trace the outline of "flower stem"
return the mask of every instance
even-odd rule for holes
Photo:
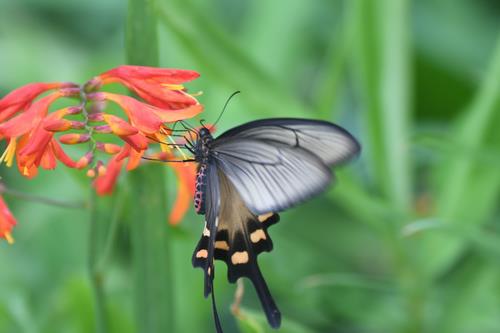
[[[54,206],[71,209],[85,209],[89,206],[85,203],[71,202],[67,202],[61,201],[39,196],[29,194],[19,191],[8,188],[3,184],[0,184],[0,195],[2,194],[24,200],[28,201],[35,202],[47,205]]]
[[[171,265],[170,231],[166,223],[166,184],[163,166],[155,165],[146,165],[132,172],[129,177],[134,203],[130,221],[132,246],[136,325],[138,332],[146,333],[161,332],[174,332],[175,307],[173,303],[173,269]],[[155,0],[129,0],[128,14],[126,28],[126,46],[128,63],[134,65],[141,65],[158,66],[159,56],[158,52],[157,23]]]

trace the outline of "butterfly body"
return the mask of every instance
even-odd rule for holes
[[[257,258],[260,253],[272,251],[273,245],[267,229],[279,221],[278,212],[288,209],[324,191],[333,179],[331,168],[348,160],[359,153],[360,145],[347,131],[332,123],[306,119],[279,118],[254,121],[234,128],[213,139],[208,128],[199,129],[194,151],[195,159],[198,164],[196,183],[195,206],[197,213],[205,215],[205,225],[199,242],[192,256],[193,266],[203,268],[205,275],[205,297],[213,293],[214,259],[225,261],[228,267],[228,279],[232,284],[242,277],[250,279],[254,286],[271,328],[280,327],[281,316],[258,266]],[[215,316],[217,331],[222,332],[217,316]]]
[[[210,150],[209,145],[213,138],[209,131],[203,128],[199,132],[199,138],[196,144],[195,151],[195,158],[198,163],[195,186],[194,205],[196,213],[201,215],[205,214],[206,186],[206,172],[208,167]]]

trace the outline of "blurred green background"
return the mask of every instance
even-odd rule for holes
[[[0,0],[0,96],[30,81],[84,81],[101,72],[154,51],[151,34],[131,36],[131,22],[147,26],[157,20],[159,65],[196,70],[203,75],[188,88],[205,93],[198,99],[207,107],[202,117],[213,122],[231,92],[241,90],[218,125],[219,132],[251,119],[278,116],[296,116],[331,120],[349,129],[363,143],[362,157],[339,171],[337,184],[320,197],[282,214],[281,222],[269,230],[276,246],[272,253],[260,256],[260,266],[284,318],[281,332],[388,332],[489,333],[500,332],[500,168],[500,3],[495,0],[329,0],[236,1],[226,0],[157,0],[154,10],[141,14],[153,1],[130,0],[131,11],[126,1]],[[0,242],[0,332],[214,332],[210,304],[202,295],[202,272],[191,268],[190,258],[202,228],[202,218],[191,211],[179,227],[169,228],[162,217],[166,240],[155,248],[155,233],[144,234],[142,243],[133,240],[141,233],[139,216],[148,211],[148,193],[134,190],[144,173],[131,181],[121,183],[113,198],[97,199],[100,224],[91,228],[88,211],[50,206],[5,196],[20,223],[14,232],[15,246]],[[60,168],[55,172],[44,172],[31,182],[2,166],[0,173],[10,189],[69,202],[87,202],[90,192],[87,178]],[[219,263],[216,284],[219,309],[226,332],[270,332],[252,288],[246,288],[241,317],[236,321],[229,310],[236,286],[227,284],[225,264]],[[158,203],[167,209],[175,196],[175,181],[168,167],[147,169],[150,182],[164,173],[168,199]],[[141,274],[143,264],[148,262],[147,273]]]

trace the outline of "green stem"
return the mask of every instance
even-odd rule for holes
[[[0,184],[0,194],[5,194],[8,196],[14,197],[23,200],[40,203],[46,205],[53,206],[70,209],[79,209],[83,210],[88,208],[88,205],[85,203],[81,203],[75,202],[75,203],[56,200],[49,198],[33,195],[7,188],[4,185]]]
[[[91,188],[90,201],[90,215],[89,238],[89,249],[88,264],[91,286],[93,291],[94,297],[95,333],[104,333],[108,332],[108,321],[106,307],[106,299],[104,289],[104,279],[102,271],[98,269],[97,265],[101,243],[100,241],[102,233],[104,227],[99,208],[97,204],[95,191]]]
[[[380,190],[393,204],[395,209],[407,212],[411,206],[411,191],[410,160],[408,151],[409,143],[410,97],[410,54],[408,33],[409,11],[408,1],[394,0],[384,0],[380,2],[375,2],[368,0],[359,0],[357,7],[358,32],[357,37],[358,42],[356,67],[360,71],[359,75],[367,122],[369,150],[374,181]]]
[[[134,300],[137,332],[146,333],[169,332],[175,331],[174,321],[176,308],[173,304],[173,297],[174,285],[170,241],[170,231],[166,222],[167,213],[166,204],[166,181],[163,166],[155,165],[146,165],[128,175],[134,202],[130,205],[133,209],[130,215],[134,286]],[[129,0],[128,14],[126,28],[126,41],[127,59],[129,64],[137,65],[158,66],[159,62],[156,9],[154,0]]]

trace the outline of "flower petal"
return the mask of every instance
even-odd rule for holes
[[[141,161],[145,151],[144,150],[138,151],[134,150],[136,149],[131,149],[127,165],[126,167],[127,171],[131,171],[138,167]]]
[[[124,120],[116,116],[109,114],[103,114],[102,116],[104,121],[109,125],[113,133],[120,136],[125,136],[132,135],[138,133],[138,129],[134,127]]]
[[[11,119],[0,125],[0,136],[5,137],[18,137],[33,129],[47,114],[49,106],[56,100],[61,97],[61,92],[55,92],[38,100],[30,106],[27,111]]]
[[[133,126],[142,132],[148,134],[156,133],[162,125],[162,121],[155,113],[157,108],[141,102],[133,98],[128,96],[109,93],[102,93],[105,97],[105,99],[115,102],[125,111]]]
[[[178,189],[177,196],[174,203],[172,210],[170,214],[169,219],[170,224],[175,225],[179,223],[182,219],[187,211],[194,196],[195,188],[196,165],[192,163],[180,163],[176,164],[171,164],[177,176],[178,184]]]
[[[59,144],[55,139],[51,139],[50,146],[52,149],[56,158],[69,168],[77,168],[77,162],[76,162],[67,155]]]
[[[41,167],[46,170],[51,170],[55,169],[57,165],[57,161],[54,153],[51,147],[49,146],[44,152],[41,159],[40,164]]]
[[[199,104],[182,109],[176,110],[166,110],[158,109],[154,110],[155,114],[164,122],[174,122],[180,120],[188,119],[193,117],[197,115],[203,111],[203,105]]]
[[[31,83],[14,90],[5,96],[0,101],[0,122],[3,122],[4,120],[9,118],[17,112],[20,111],[30,105],[33,100],[42,93],[49,90],[59,88],[74,87],[78,86],[72,83],[53,82],[55,83]]]
[[[148,139],[141,134],[139,133],[138,133],[134,135],[124,136],[120,136],[120,138],[133,148],[135,150],[139,152],[148,149]]]
[[[101,74],[100,77],[105,81],[110,79],[117,78],[124,80],[131,79],[154,79],[161,83],[178,84],[191,81],[199,77],[199,73],[189,70],[162,68],[144,66],[122,65]]]
[[[11,244],[13,243],[13,239],[11,235],[12,229],[18,223],[9,209],[2,196],[0,196],[0,237],[5,239]]]
[[[95,188],[98,195],[106,195],[111,194],[117,181],[118,177],[120,173],[124,162],[124,158],[130,151],[130,146],[125,146],[119,154],[113,156],[108,163],[106,168],[106,172],[102,175],[98,176],[95,180],[93,184]]]

